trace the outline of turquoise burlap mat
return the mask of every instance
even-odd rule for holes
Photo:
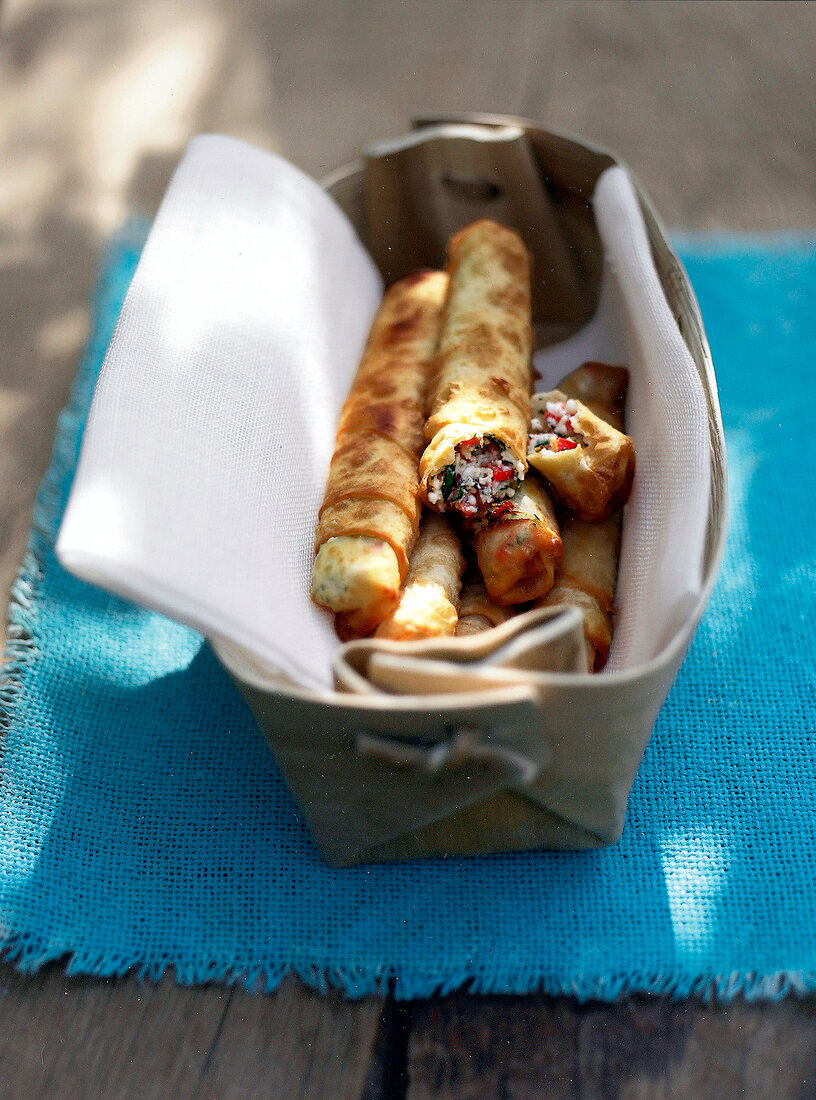
[[[71,973],[121,974],[131,970],[155,978],[171,966],[184,984],[219,979],[269,991],[291,970],[319,989],[331,983],[352,996],[393,988],[403,998],[463,986],[482,991],[521,992],[535,989],[610,999],[635,991],[767,997],[816,990],[816,677],[816,487],[813,406],[816,341],[816,240],[800,238],[684,238],[679,245],[700,300],[719,378],[730,462],[731,527],[719,582],[684,666],[661,714],[632,795],[626,829],[616,847],[588,853],[536,853],[331,870],[321,862],[249,712],[199,635],[72,579],[55,562],[51,546],[69,485],[91,389],[143,239],[134,233],[114,243],[101,276],[95,327],[57,436],[55,457],[39,497],[31,546],[11,602],[11,655],[2,687],[6,732],[0,826],[0,951],[25,971],[64,957]]]

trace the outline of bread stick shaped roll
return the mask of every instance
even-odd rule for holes
[[[456,636],[466,636],[485,631],[506,621],[515,614],[515,607],[497,605],[491,601],[481,578],[474,574],[466,577],[460,593],[459,616],[455,631]]]
[[[430,637],[452,635],[456,627],[458,598],[465,561],[457,535],[445,518],[433,512],[425,511],[421,521],[419,536],[412,553],[408,573],[396,607],[384,618],[375,631],[375,637],[403,641],[418,640]]]
[[[537,606],[576,606],[582,611],[586,649],[587,671],[598,671],[606,663],[611,642],[623,512],[619,511],[601,523],[591,523],[574,516],[562,517],[561,531],[564,553],[553,589]],[[622,432],[624,428],[624,409],[629,375],[625,368],[588,361],[559,382],[559,389],[568,396],[580,399],[598,415]]]
[[[544,596],[554,584],[555,571],[563,552],[554,506],[545,486],[537,476],[530,473],[511,500],[501,502],[488,509],[483,519],[474,521],[472,540],[481,574],[488,594],[495,603],[502,605],[523,603]]]
[[[418,460],[423,444],[424,414],[432,357],[436,348],[448,279],[443,272],[421,272],[407,277],[389,288],[375,318],[360,365],[341,414],[335,448],[317,528],[311,594],[316,603],[337,613],[336,630],[343,639],[370,633],[396,603],[419,527]]]
[[[574,516],[568,516],[562,520],[561,535],[563,546],[563,558],[552,589],[536,606],[554,607],[561,606],[577,606],[583,614],[586,650],[587,671],[598,671],[606,662],[610,648],[621,529],[621,511],[612,517],[600,523],[591,523]]]
[[[624,410],[629,381],[629,371],[626,367],[610,365],[596,361],[587,361],[564,377],[555,387],[568,396],[579,400],[595,414],[620,431],[624,431]]]
[[[530,360],[532,344],[529,254],[518,234],[490,220],[479,220],[457,232],[448,243],[449,293],[445,311],[425,432],[427,445],[420,462],[421,494],[428,506],[440,511],[453,510],[472,517],[493,502],[512,496],[527,470],[527,433],[532,374]]]
[[[625,504],[630,494],[635,468],[634,448],[630,438],[593,413],[582,401],[557,390],[534,394],[531,400],[531,418],[528,456],[531,465],[546,478],[553,491],[575,514],[588,521],[597,521],[608,517]]]

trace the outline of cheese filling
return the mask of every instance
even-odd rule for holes
[[[446,509],[455,510],[466,516],[474,516],[492,503],[513,496],[518,486],[521,471],[512,453],[504,448],[499,440],[475,437],[458,444],[455,450],[455,460],[430,479],[428,497],[430,504],[437,505],[443,502]]]
[[[328,539],[319,549],[314,565],[311,592],[312,598],[317,604],[337,612],[351,612],[399,592],[401,580],[397,558],[391,545],[377,537],[340,535]]]
[[[569,399],[565,401],[548,401],[543,408],[531,421],[528,445],[528,455],[545,450],[556,452],[575,449],[583,444],[583,437],[576,431],[572,417],[579,411],[576,400]]]

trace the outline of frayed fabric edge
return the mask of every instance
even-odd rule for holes
[[[676,1000],[697,1000],[706,1004],[727,1004],[737,1000],[748,1002],[777,1002],[789,996],[805,998],[816,994],[816,972],[780,971],[763,974],[753,971],[736,971],[727,975],[674,973],[586,975],[565,980],[554,974],[536,975],[529,970],[491,975],[468,973],[443,978],[431,972],[397,975],[390,966],[370,970],[354,967],[255,963],[242,967],[226,960],[192,962],[166,957],[147,960],[65,950],[22,936],[0,944],[0,960],[10,964],[22,974],[33,974],[49,963],[64,962],[66,977],[135,978],[139,981],[157,983],[172,973],[177,985],[190,988],[213,983],[239,987],[252,994],[273,994],[286,977],[294,977],[322,996],[334,991],[353,1001],[366,997],[391,995],[398,1001],[419,1000],[461,992],[476,995],[522,995],[539,994],[572,998],[579,1003],[598,1001],[615,1003],[633,996],[658,996]]]
[[[109,242],[101,265],[94,296],[93,327],[72,384],[68,400],[58,417],[51,460],[36,497],[29,539],[22,563],[11,587],[3,663],[0,669],[0,760],[2,756],[4,734],[10,729],[24,694],[24,672],[39,653],[36,598],[40,590],[47,557],[53,547],[69,487],[68,483],[75,467],[85,421],[96,379],[91,363],[100,363],[118,317],[119,291],[110,288],[109,274],[121,263],[124,254],[130,253],[133,272],[150,227],[149,220],[133,218]]]
[[[24,974],[33,974],[50,963],[64,962],[66,975],[106,978],[132,976],[138,980],[157,982],[172,971],[179,986],[191,987],[212,983],[239,986],[252,993],[272,994],[286,977],[294,976],[321,995],[335,990],[351,1000],[391,994],[401,1002],[464,991],[474,994],[540,994],[572,997],[579,1002],[600,1001],[615,1002],[630,996],[649,995],[725,1004],[740,998],[749,1002],[778,1001],[788,996],[807,997],[816,993],[816,973],[788,970],[770,972],[736,971],[729,974],[645,973],[573,977],[566,981],[554,974],[536,974],[531,970],[491,974],[465,973],[444,978],[430,972],[397,974],[392,966],[372,969],[265,963],[242,967],[224,960],[196,963],[165,958],[147,960],[65,949],[7,929],[0,939],[0,959]],[[38,493],[28,545],[20,568],[11,589],[4,663],[0,671],[0,760],[2,756],[4,732],[10,727],[25,695],[24,672],[39,654],[36,599],[41,586],[46,559],[53,546],[79,450],[87,412],[96,379],[91,362],[100,363],[116,321],[104,296],[111,268],[121,263],[123,252],[131,250],[133,272],[150,226],[144,219],[133,219],[110,241],[103,261],[95,295],[94,327],[73,382],[69,399],[58,419],[52,459]],[[694,248],[694,238],[681,236],[680,245]]]

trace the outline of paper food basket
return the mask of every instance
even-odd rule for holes
[[[239,648],[214,642],[215,651],[247,701],[270,746],[324,859],[335,867],[370,861],[491,853],[535,848],[584,849],[612,844],[622,833],[628,797],[656,718],[676,676],[712,588],[724,546],[727,508],[724,441],[713,367],[697,304],[685,273],[645,195],[635,184],[652,256],[666,300],[699,374],[707,408],[710,474],[702,581],[696,600],[653,658],[634,667],[592,675],[574,671],[582,638],[579,612],[528,612],[478,637],[403,644],[365,640],[341,647],[334,666],[337,692],[328,698],[277,680]],[[323,184],[351,220],[388,283],[417,268],[444,265],[445,242],[453,231],[479,217],[489,217],[517,228],[531,250],[535,272],[548,274],[533,290],[534,322],[537,346],[560,342],[586,324],[598,306],[604,254],[593,215],[592,193],[602,171],[620,162],[611,153],[520,119],[499,116],[461,115],[416,119],[412,133],[367,151],[362,159],[333,173]]]

